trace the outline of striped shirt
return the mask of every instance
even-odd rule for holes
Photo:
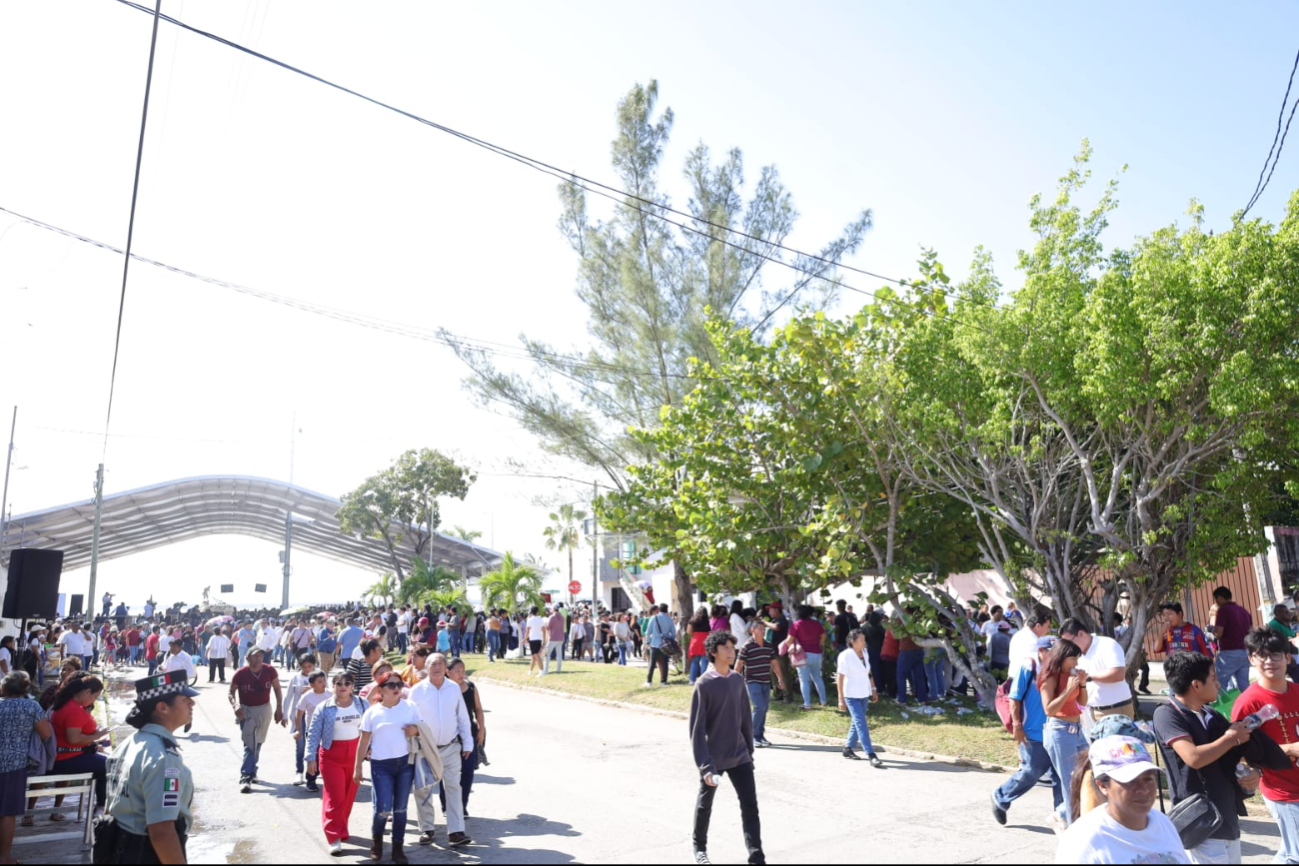
[[[743,673],[746,683],[770,684],[770,671],[772,662],[776,654],[774,648],[769,644],[758,645],[754,642],[750,642],[740,650],[739,657],[744,666]]]

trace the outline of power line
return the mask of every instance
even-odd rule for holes
[[[608,373],[614,372],[657,378],[665,374],[643,371],[630,371],[618,366],[596,361],[575,359],[558,353],[524,349],[481,339],[452,334],[446,331],[435,332],[363,314],[342,310],[265,291],[202,274],[131,252],[131,259],[186,277],[284,306],[379,331],[454,348],[459,344],[494,355],[514,360],[535,361],[538,355],[572,369]],[[126,251],[109,243],[86,236],[0,206],[0,211],[29,224],[119,255],[125,255]],[[667,373],[667,377],[698,381],[703,378],[684,374]]]
[[[917,286],[912,281],[891,277],[802,250],[730,226],[712,222],[704,218],[601,182],[482,139],[382,101],[208,31],[204,30],[164,14],[162,20],[181,28],[390,111],[549,175],[591,193],[605,197],[647,215],[655,217],[687,231],[832,284],[874,298],[873,293],[827,277],[785,260],[764,255],[694,227],[667,219],[663,214],[670,213],[707,227],[739,236],[825,266],[839,268],[894,284],[944,296],[949,294],[941,289]],[[147,13],[147,8],[130,0],[116,0],[122,5]],[[648,206],[649,210],[628,203],[629,199]]]
[[[1290,124],[1295,114],[1295,107],[1299,107],[1299,96],[1291,109],[1290,118],[1285,123],[1285,132],[1282,134],[1282,122],[1296,72],[1299,68],[1299,52],[1297,52],[1278,116],[1277,129],[1266,159],[1260,173],[1256,188],[1250,199],[1242,212],[1242,219],[1259,199],[1269,183],[1281,154]],[[1268,169],[1271,162],[1271,170]],[[1267,175],[1266,180],[1263,173]],[[1280,143],[1278,148],[1278,138]]]
[[[136,158],[126,246],[123,259],[123,270],[108,399],[104,433],[104,450],[106,454],[115,388],[115,380],[120,351],[120,342],[125,303],[135,219],[151,88],[156,50],[161,0],[156,0],[156,7],[153,14],[153,23],[140,128]]]

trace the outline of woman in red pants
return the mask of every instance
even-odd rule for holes
[[[356,798],[358,786],[354,780],[354,772],[361,720],[365,707],[353,696],[354,680],[352,674],[342,670],[333,677],[333,695],[318,707],[312,719],[306,751],[313,759],[308,762],[307,773],[319,775],[323,787],[322,808],[322,823],[332,856],[342,854],[342,842],[348,838],[350,814]]]

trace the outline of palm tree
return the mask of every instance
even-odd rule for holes
[[[531,565],[516,564],[512,552],[506,552],[498,569],[482,576],[480,584],[484,606],[489,609],[504,608],[510,611],[545,605],[541,594],[543,574]]]
[[[401,584],[396,593],[398,601],[406,605],[419,600],[428,593],[449,588],[460,584],[462,579],[459,573],[445,566],[438,565],[430,567],[426,561],[420,557],[415,557],[411,573]]]
[[[557,513],[549,514],[552,525],[543,530],[547,548],[559,551],[568,550],[569,570],[569,584],[574,580],[573,552],[580,544],[580,534],[578,525],[587,517],[587,513],[571,504],[564,504]]]
[[[390,573],[385,573],[380,580],[363,591],[362,596],[372,603],[378,603],[382,606],[389,605],[397,592],[398,587],[394,576]]]
[[[419,600],[431,607],[433,611],[442,611],[450,605],[460,610],[470,607],[463,588],[457,585],[430,590],[423,594]]]
[[[449,533],[453,536],[465,541],[472,543],[483,535],[482,531],[470,530],[456,524]]]

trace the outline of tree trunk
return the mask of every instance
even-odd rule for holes
[[[672,597],[669,602],[672,609],[680,613],[682,623],[686,623],[694,611],[693,593],[694,589],[692,581],[679,561],[673,560],[673,574]]]

